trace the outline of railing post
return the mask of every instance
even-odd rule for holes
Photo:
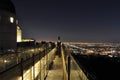
[[[39,75],[39,80],[41,80],[41,52],[39,52],[39,66],[40,70]]]
[[[68,56],[68,80],[70,80],[70,73],[71,65],[70,61],[70,59],[71,61],[70,56]]]
[[[33,66],[32,64],[33,68],[33,80],[35,79],[35,70],[34,59],[34,54],[33,54],[32,58],[32,62]]]
[[[21,74],[22,80],[24,79],[23,76],[23,58],[21,58],[20,66],[21,68]]]

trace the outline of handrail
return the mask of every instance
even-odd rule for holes
[[[64,80],[68,80],[68,74],[67,73],[65,60],[63,48],[61,48],[62,59],[63,69],[63,76]]]
[[[70,56],[71,58],[77,67],[78,68],[78,72],[81,78],[81,80],[88,80],[88,78],[87,77],[79,66],[71,54]]]

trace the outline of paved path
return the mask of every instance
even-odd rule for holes
[[[63,80],[63,75],[62,62],[62,58],[60,58],[57,56],[56,55],[54,62],[53,60],[53,65],[51,70],[49,70],[46,80]]]

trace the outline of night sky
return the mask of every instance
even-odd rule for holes
[[[115,0],[110,1],[112,0],[107,1],[103,0],[94,0],[96,1],[89,0],[77,0],[79,1],[73,0],[28,0],[12,0],[16,8],[17,17],[19,21],[19,25],[21,26],[23,33],[23,37],[26,38],[32,38],[36,40],[56,41],[58,36],[61,36],[61,40],[64,41],[70,41],[89,42],[120,42],[120,2],[115,2]]]

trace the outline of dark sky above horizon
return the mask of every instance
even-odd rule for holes
[[[120,42],[120,2],[116,2],[115,0],[93,0],[95,1],[89,0],[44,0],[12,0],[16,8],[17,17],[19,21],[19,25],[21,26],[23,32],[23,36],[26,38],[33,38],[37,40],[44,40],[55,41],[57,40],[57,36],[61,36],[62,41],[72,41],[91,42]]]

